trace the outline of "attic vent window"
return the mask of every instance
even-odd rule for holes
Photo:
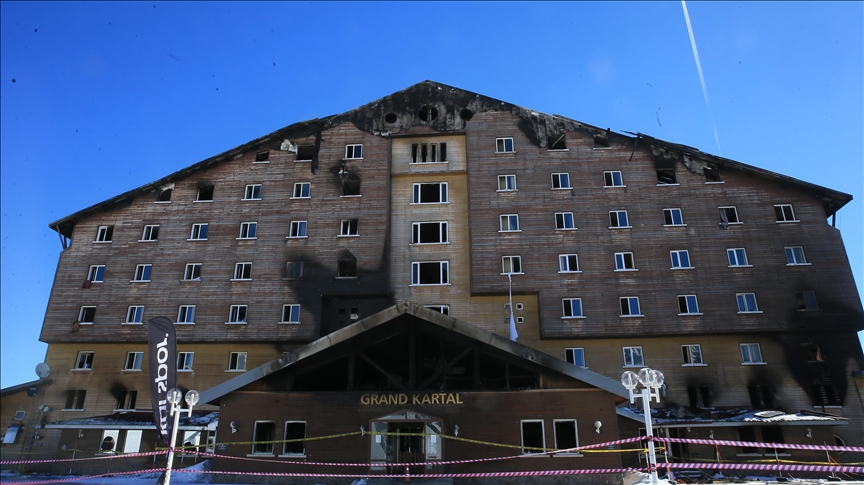
[[[385,115],[384,119],[386,123],[391,124],[395,123],[398,119],[397,115],[394,113],[390,112]]]
[[[257,163],[264,163],[269,162],[269,151],[261,151],[256,154],[255,161]]]
[[[296,156],[295,161],[299,162],[302,161],[312,161],[314,153],[314,145],[302,145],[298,147]]]
[[[213,202],[214,185],[204,186],[199,188],[197,195],[196,202]]]
[[[722,183],[722,180],[720,178],[719,171],[716,166],[709,164],[703,169],[703,173],[706,179],[706,183]]]
[[[162,190],[159,194],[157,198],[157,202],[170,202],[173,189],[168,189]]]
[[[678,184],[674,169],[656,169],[658,185],[678,185]]]
[[[603,135],[594,135],[594,149],[606,149],[611,148],[607,136]]]
[[[474,114],[470,109],[464,108],[460,111],[460,118],[464,121],[468,121],[472,118]]]
[[[547,138],[547,144],[548,150],[566,150],[566,134],[560,134],[558,135],[552,135]]]
[[[423,121],[431,121],[435,120],[438,116],[438,110],[434,106],[428,105],[423,105],[418,111],[418,117]]]

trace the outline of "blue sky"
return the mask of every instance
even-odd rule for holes
[[[554,113],[617,131],[641,132],[851,194],[855,199],[838,213],[837,224],[843,236],[860,295],[862,291],[864,151],[864,5],[860,2],[687,3],[710,101],[709,109],[702,91],[680,2],[416,3],[1,2],[0,7],[0,198],[2,214],[0,304],[2,388],[37,378],[32,370],[44,357],[46,346],[37,341],[61,247],[48,223],[292,123],[340,113],[428,78],[547,113]]]

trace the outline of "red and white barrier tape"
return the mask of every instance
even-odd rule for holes
[[[776,448],[806,450],[833,451],[844,452],[842,451],[864,452],[864,447],[856,446],[839,446],[817,445],[782,443],[769,443],[738,441],[716,440],[654,437],[654,441],[663,442],[682,443],[718,446],[753,447]]]
[[[0,461],[0,465],[33,464],[55,463],[84,461],[95,460],[112,460],[128,458],[133,458],[157,455],[167,455],[168,451],[156,451],[152,452],[130,453],[80,458],[58,459],[30,460]]]

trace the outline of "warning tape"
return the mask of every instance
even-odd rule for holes
[[[791,449],[806,450],[831,451],[843,451],[864,452],[864,447],[858,446],[839,446],[817,445],[798,444],[776,443],[769,443],[738,441],[677,438],[670,438],[654,437],[653,441],[679,443],[697,444],[717,446],[754,447]]]
[[[102,456],[78,458],[60,459],[30,460],[0,461],[0,465],[33,464],[55,463],[66,462],[72,462],[94,460],[113,460],[123,458],[132,458],[166,454],[166,452],[155,451],[153,452],[131,453],[120,453]]]
[[[748,470],[779,471],[827,472],[858,473],[864,473],[864,466],[834,465],[793,465],[771,464],[730,463],[657,463],[657,469],[686,469],[690,468],[705,469],[725,469]]]
[[[57,483],[62,483],[79,481],[97,478],[104,478],[119,475],[134,475],[148,473],[162,472],[166,470],[166,468],[152,468],[154,469],[138,470],[123,472],[114,472],[101,474],[97,475],[81,476],[50,480],[32,481],[9,481],[8,483],[16,485],[37,485]]]
[[[358,431],[352,432],[315,437],[311,437],[296,439],[283,440],[261,441],[224,442],[209,444],[206,446],[231,445],[256,444],[273,444],[297,442],[314,441],[344,437],[362,435],[362,431]],[[194,449],[199,448],[204,445],[175,446],[175,451],[187,449]],[[156,450],[163,450],[167,451],[169,447],[158,447],[157,445]],[[365,434],[384,434],[386,433],[370,432],[365,432]]]

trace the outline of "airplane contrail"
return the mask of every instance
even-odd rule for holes
[[[711,111],[710,102],[706,84],[704,77],[693,30],[686,4],[686,0],[682,0],[682,5],[686,23],[693,52],[700,80],[703,93],[708,110],[714,132],[719,154],[722,155],[722,150],[720,146],[719,137],[715,123]]]

